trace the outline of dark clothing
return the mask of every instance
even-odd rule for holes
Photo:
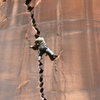
[[[40,45],[38,49],[39,51],[39,55],[38,60],[40,61],[44,53],[45,54],[46,53],[49,57],[52,61],[52,59],[54,54],[50,49],[43,45],[41,45],[41,47]]]

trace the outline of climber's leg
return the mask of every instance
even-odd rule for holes
[[[56,59],[55,58],[58,56],[56,55],[48,48],[47,47],[46,52],[49,56],[52,61]]]

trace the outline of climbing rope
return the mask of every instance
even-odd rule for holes
[[[38,0],[36,4],[34,5],[36,6],[32,7],[28,4],[30,4],[32,0],[26,0],[25,3],[27,5],[27,9],[31,14],[32,26],[34,30],[35,28],[36,34],[38,34],[40,37],[40,32],[38,28],[37,27],[36,22],[34,17],[34,13],[32,13],[32,11],[35,12],[33,10],[35,9],[33,8],[37,6],[38,6],[38,5],[41,1],[42,0]],[[43,70],[43,65],[39,65],[41,64],[37,65],[39,66],[39,83],[40,89],[40,93],[42,100],[47,100],[44,95],[44,91],[43,84],[44,86],[43,75],[44,68]],[[28,37],[26,33],[25,37],[30,43],[30,39],[29,41]],[[35,35],[34,34],[34,36],[35,36]]]

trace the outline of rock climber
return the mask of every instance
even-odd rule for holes
[[[35,44],[33,47],[31,44],[30,48],[32,48],[34,50],[38,50],[39,51],[38,62],[39,60],[39,65],[43,65],[41,61],[43,54],[47,54],[51,60],[51,61],[55,60],[58,56],[53,53],[47,46],[45,41],[43,37],[39,37],[39,34],[35,34],[35,39],[36,37]]]

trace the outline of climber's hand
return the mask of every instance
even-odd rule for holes
[[[38,45],[35,44],[33,47],[31,44],[30,48],[32,48],[34,50],[38,50]]]
[[[33,48],[33,45],[30,45],[29,48]]]

